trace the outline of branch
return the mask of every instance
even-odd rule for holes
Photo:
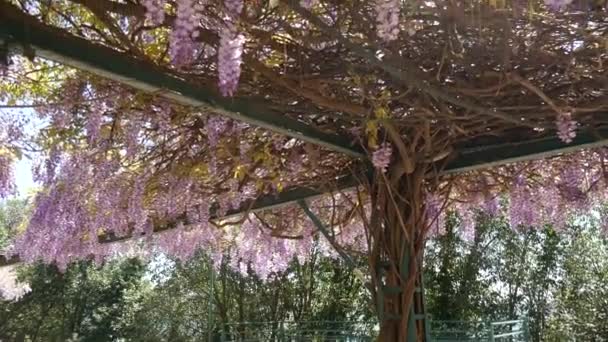
[[[72,1],[82,5],[91,11],[110,31],[130,52],[134,53],[137,57],[144,58],[143,54],[139,51],[124,32],[116,25],[111,17],[107,14],[108,7],[112,8],[112,3],[106,2],[101,2],[98,0],[74,0]],[[108,6],[103,6],[104,3]]]
[[[260,62],[252,58],[248,60],[248,64],[255,70],[272,82],[286,88],[295,94],[306,98],[321,107],[336,111],[347,113],[357,117],[365,117],[369,111],[367,108],[354,104],[341,102],[323,96],[314,91],[299,86],[294,82],[283,78],[277,75],[269,68]]]
[[[127,16],[133,16],[143,18],[146,12],[144,7],[140,5],[128,2],[129,3],[119,3],[114,1],[104,0],[70,0],[73,2],[84,6],[90,9],[95,8],[96,11],[110,12]]]
[[[534,93],[539,97],[546,103],[558,114],[562,114],[565,112],[561,108],[556,105],[554,101],[549,98],[541,89],[537,87],[527,80],[523,78],[516,73],[510,73],[509,77],[519,83],[526,88]]]
[[[394,67],[385,60],[379,59],[373,52],[369,51],[361,45],[354,43],[343,36],[340,32],[323,21],[311,12],[301,7],[298,0],[288,0],[287,3],[290,8],[315,25],[319,27],[350,50],[356,55],[367,60],[372,65],[379,68],[384,71],[394,80],[403,85],[410,87],[414,87],[426,93],[435,98],[479,114],[490,116],[519,126],[526,125],[532,127],[540,126],[523,122],[517,117],[513,117],[508,114],[500,112],[495,109],[486,108],[480,105],[445,92],[433,85],[427,80],[422,79],[417,76],[418,71],[412,70],[401,70]],[[370,47],[378,51],[382,49],[370,43]],[[405,68],[405,63],[400,64]]]

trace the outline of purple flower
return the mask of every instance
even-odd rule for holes
[[[544,0],[545,5],[552,10],[557,11],[564,9],[573,2],[571,1],[573,0]]]
[[[138,176],[134,183],[134,185],[130,196],[128,202],[127,214],[134,225],[134,230],[139,233],[143,233],[147,220],[147,214],[144,207],[144,201],[145,189],[147,177],[143,176]]]
[[[13,175],[12,159],[7,155],[0,152],[0,198],[4,198],[15,193],[16,189],[14,182]]]
[[[390,164],[392,155],[392,149],[391,145],[387,143],[383,143],[377,150],[373,152],[372,157],[372,163],[376,168],[380,170],[384,173],[386,173],[387,169]]]
[[[500,208],[500,204],[498,196],[489,194],[484,195],[484,201],[481,207],[482,211],[491,217],[494,217],[498,215]]]
[[[154,25],[159,25],[163,23],[165,18],[165,14],[164,7],[167,0],[144,0],[143,5],[146,9],[146,19],[150,20]]]
[[[195,48],[196,44],[194,40],[198,37],[199,33],[198,28],[202,15],[203,7],[193,0],[178,0],[176,17],[173,29],[171,33],[170,42],[170,54],[173,64],[179,66],[190,64],[194,56]]]
[[[527,227],[534,226],[537,222],[539,210],[536,206],[536,202],[533,201],[533,197],[527,183],[526,179],[520,175],[515,180],[511,190],[510,197],[509,218],[511,227],[514,228],[521,226]]]
[[[88,140],[89,144],[92,144],[98,141],[100,131],[103,121],[103,108],[98,108],[101,106],[93,106],[93,107],[87,118],[86,128],[87,132]]]
[[[45,174],[42,178],[43,184],[50,185],[54,181],[57,169],[61,161],[61,154],[59,150],[56,146],[53,146],[49,152],[49,156],[45,161]]]
[[[209,116],[206,125],[206,130],[208,142],[210,147],[214,148],[217,146],[222,135],[225,134],[228,127],[228,120],[224,117],[216,115],[211,115],[213,116]]]
[[[303,159],[301,153],[297,153],[299,152],[294,148],[292,148],[287,161],[287,167],[291,172],[295,174],[299,174],[304,168]]]
[[[134,118],[130,120],[126,126],[125,138],[126,150],[126,155],[128,159],[134,157],[138,150],[139,146],[139,136],[141,129],[142,122],[138,118]]]
[[[430,225],[428,233],[429,237],[437,236],[442,234],[445,227],[445,220],[444,215],[442,211],[444,202],[438,195],[434,194],[430,194],[426,196],[425,205],[425,211],[426,223]]]
[[[243,49],[245,41],[245,37],[237,32],[236,25],[229,20],[220,32],[220,43],[218,51],[218,65],[219,89],[223,96],[232,97],[236,91],[240,77],[242,60]]]
[[[577,121],[572,120],[570,113],[565,113],[563,114],[559,114],[556,119],[557,133],[558,137],[565,143],[571,143],[576,136]]]
[[[385,41],[392,41],[397,39],[399,34],[400,28],[399,26],[400,22],[400,0],[375,0],[376,19],[377,25],[376,29],[378,36]]]
[[[300,6],[306,9],[311,9],[317,2],[317,0],[300,0]]]
[[[236,18],[239,16],[243,9],[243,0],[224,0],[224,6],[231,17]]]
[[[586,195],[581,189],[582,184],[584,175],[582,170],[580,166],[572,165],[572,166],[565,168],[562,172],[560,176],[560,181],[557,186],[560,191],[562,198],[569,202],[577,202],[581,203],[585,201]]]
[[[220,40],[218,51],[218,86],[222,95],[228,97],[233,96],[236,91],[240,77],[242,60],[243,49],[245,41],[245,37],[238,32],[237,21],[243,9],[243,0],[224,0],[224,4],[227,14],[219,32]]]

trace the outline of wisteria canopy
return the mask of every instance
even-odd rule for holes
[[[449,208],[456,209],[470,231],[475,215],[506,215],[518,230],[550,223],[560,230],[570,214],[597,206],[599,214],[608,190],[604,141],[608,104],[608,23],[605,2],[569,0],[524,1],[312,0],[103,0],[0,1],[3,74],[0,89],[4,109],[0,140],[0,189],[4,197],[14,192],[11,164],[22,155],[37,157],[35,175],[44,188],[36,195],[27,228],[7,252],[25,262],[44,261],[64,267],[76,259],[93,258],[99,261],[116,253],[162,251],[185,260],[201,247],[217,262],[229,254],[231,265],[244,271],[249,267],[262,277],[283,270],[294,257],[303,262],[319,239],[327,253],[368,255],[372,269],[384,260],[396,263],[405,253],[417,258],[427,237],[441,233],[442,219]],[[34,28],[53,37],[68,50],[73,39],[124,57],[149,80],[149,70],[186,84],[191,94],[176,94],[170,83],[152,89],[43,54],[15,36],[15,26]],[[493,154],[498,148],[509,156],[525,156],[527,148],[553,145],[541,159],[507,163]],[[32,115],[46,125],[35,135],[22,128]],[[304,194],[305,203],[281,199],[291,194]],[[258,202],[275,203],[282,203],[260,212]],[[409,290],[410,278],[393,280]],[[198,96],[205,99],[206,105],[186,100]],[[85,55],[84,43],[73,48]],[[322,222],[310,220],[311,212]]]

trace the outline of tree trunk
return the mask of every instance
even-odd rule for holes
[[[403,164],[392,166],[387,174],[377,173],[371,189],[372,207],[369,229],[371,241],[370,265],[372,269],[375,297],[380,324],[380,332],[379,341],[401,342],[426,341],[428,332],[425,323],[421,270],[422,253],[428,224],[425,218],[425,210],[424,206],[426,165],[416,165],[413,170],[403,172]]]

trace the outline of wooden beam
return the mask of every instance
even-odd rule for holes
[[[321,131],[314,127],[271,110],[270,104],[249,99],[225,98],[214,91],[189,82],[171,74],[151,63],[131,56],[127,53],[93,43],[85,39],[77,37],[63,30],[43,24],[7,2],[0,0],[0,45],[3,39],[10,49],[20,51],[26,54],[33,52],[36,56],[51,60],[113,80],[147,92],[155,92],[180,104],[195,107],[270,130],[291,137],[303,140],[357,158],[365,158],[365,153],[347,137],[343,137]]]

